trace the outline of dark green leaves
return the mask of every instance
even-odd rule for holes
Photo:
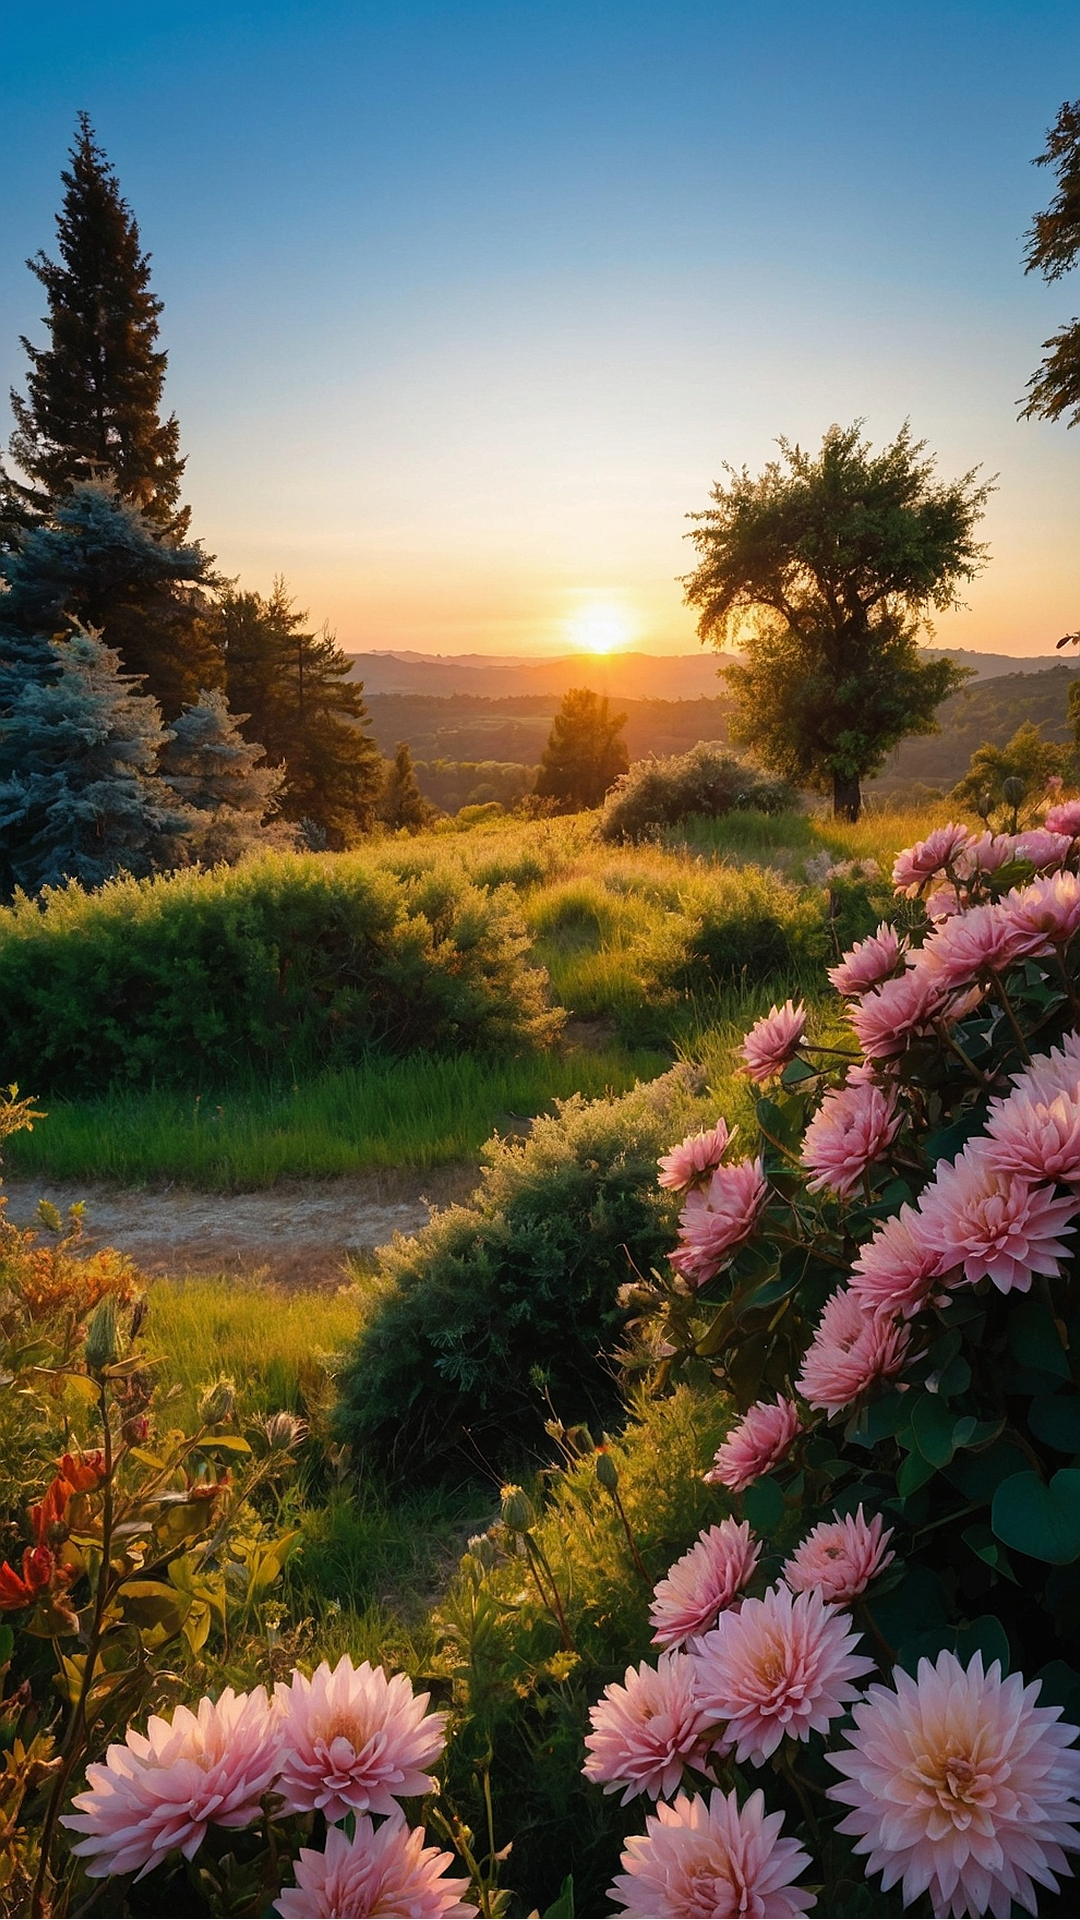
[[[1007,1545],[1033,1558],[1055,1565],[1066,1565],[1080,1558],[1080,1469],[1060,1469],[1047,1486],[1033,1470],[1013,1475],[999,1486],[993,1498],[992,1523],[994,1534]]]

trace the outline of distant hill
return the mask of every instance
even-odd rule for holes
[[[365,702],[370,712],[372,733],[382,753],[391,755],[398,741],[407,740],[416,761],[515,762],[534,767],[540,760],[562,693],[537,694],[498,699],[460,694],[453,695],[369,693],[365,684]],[[684,752],[701,740],[726,740],[729,702],[724,696],[682,700],[631,700],[616,696],[616,707],[628,714],[625,737],[631,758]]]
[[[947,790],[962,778],[974,750],[986,741],[1002,746],[1025,720],[1038,725],[1046,738],[1063,742],[1071,737],[1066,715],[1069,689],[1080,677],[1080,665],[1067,666],[1059,658],[1053,667],[1039,671],[994,675],[972,683],[944,703],[938,713],[940,733],[903,741],[870,791],[885,796],[897,788],[916,782]]]

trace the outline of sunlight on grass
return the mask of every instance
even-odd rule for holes
[[[224,1375],[232,1378],[237,1388],[239,1414],[250,1418],[286,1407],[305,1414],[324,1402],[334,1355],[355,1336],[361,1312],[361,1289],[288,1293],[278,1288],[213,1277],[180,1282],[158,1281],[149,1289],[148,1349],[167,1357],[166,1379],[181,1390],[169,1407],[169,1424],[193,1420],[202,1389]]]

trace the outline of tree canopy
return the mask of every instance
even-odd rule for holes
[[[410,748],[407,742],[398,742],[393,760],[386,764],[383,787],[378,804],[378,818],[393,830],[405,829],[416,833],[432,822],[436,810],[424,797],[417,780]]]
[[[860,813],[862,780],[882,766],[889,752],[907,735],[935,731],[937,706],[962,682],[962,670],[921,653],[916,638],[930,611],[959,605],[959,587],[979,572],[987,553],[973,536],[991,488],[972,472],[949,484],[935,481],[935,463],[905,425],[891,444],[874,454],[858,423],[829,429],[816,456],[781,438],[781,455],[758,476],[726,467],[727,482],[715,484],[710,508],[690,516],[700,564],[683,582],[688,603],[700,609],[698,631],[703,640],[743,647],[743,659],[725,669],[735,701],[731,738],[751,746],[769,768],[798,785],[831,792],[835,811],[855,820]]]
[[[535,794],[542,799],[550,799],[568,810],[597,807],[616,778],[627,771],[630,762],[622,734],[627,714],[611,714],[607,696],[599,697],[590,689],[572,689],[567,692],[555,717],[536,777]]]
[[[1033,164],[1055,168],[1059,189],[1047,210],[1036,215],[1026,240],[1025,272],[1039,271],[1048,282],[1056,281],[1080,260],[1080,99],[1062,104],[1057,120],[1048,133],[1046,148]],[[1080,422],[1080,318],[1075,318],[1043,343],[1046,356],[1028,384],[1028,399],[1020,417],[1041,417],[1052,421],[1066,415],[1070,426]]]

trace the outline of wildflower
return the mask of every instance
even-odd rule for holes
[[[704,1477],[707,1484],[724,1486],[735,1493],[741,1491],[786,1457],[796,1436],[802,1427],[795,1403],[778,1394],[775,1402],[761,1401],[755,1403],[729,1434],[716,1453],[713,1466]]]
[[[96,1491],[104,1482],[107,1476],[104,1450],[98,1449],[88,1453],[77,1452],[74,1456],[69,1451],[63,1454],[59,1463],[59,1477],[66,1481],[74,1493],[84,1493]]]
[[[21,1577],[5,1560],[0,1566],[0,1611],[14,1611],[34,1604],[49,1588],[58,1572],[55,1556],[49,1546],[40,1544],[23,1552]]]
[[[988,1125],[985,1152],[988,1163],[1004,1174],[1018,1174],[1032,1182],[1048,1181],[1071,1185],[1080,1185],[1080,1099],[1059,1092],[1051,1101],[1039,1101],[1015,1093],[1007,1099],[992,1103]]]
[[[896,892],[915,896],[925,882],[939,873],[953,868],[958,858],[969,846],[971,839],[967,829],[955,823],[950,823],[933,831],[926,839],[898,853],[891,873]]]
[[[903,965],[907,944],[888,923],[882,922],[875,934],[860,942],[844,954],[841,962],[828,970],[828,976],[838,992],[846,996],[858,996],[872,989],[897,973]]]
[[[717,1789],[706,1798],[679,1794],[671,1805],[661,1804],[646,1820],[646,1834],[629,1836],[620,1862],[625,1871],[616,1877],[608,1893],[623,1914],[657,1920],[728,1920],[728,1916],[767,1916],[771,1920],[784,1920],[811,1912],[815,1897],[792,1884],[811,1862],[796,1840],[782,1836],[783,1813],[766,1814],[764,1796],[759,1789],[739,1808],[735,1792],[725,1795]]]
[[[942,1258],[936,1247],[931,1247],[923,1236],[921,1218],[914,1208],[905,1203],[895,1215],[886,1220],[863,1246],[854,1263],[849,1283],[850,1292],[866,1311],[883,1310],[909,1318],[921,1311],[942,1268]]]
[[[740,1050],[750,1077],[759,1082],[764,1082],[781,1073],[798,1052],[803,1040],[807,1015],[802,1003],[796,1008],[789,998],[782,1008],[772,1007],[768,1015],[758,1020],[748,1033]]]
[[[425,1770],[439,1758],[445,1745],[444,1714],[426,1714],[429,1694],[415,1695],[406,1675],[387,1675],[381,1666],[373,1668],[365,1661],[357,1668],[345,1654],[333,1669],[324,1661],[309,1679],[295,1671],[288,1686],[280,1682],[275,1692],[280,1712],[280,1743],[283,1757],[279,1790],[289,1812],[321,1811],[331,1825],[352,1813],[390,1814],[397,1800],[427,1793],[435,1783]]]
[[[767,1191],[761,1159],[716,1167],[706,1186],[691,1190],[680,1214],[679,1245],[669,1257],[673,1265],[697,1286],[705,1283],[719,1271],[737,1247],[749,1237],[757,1223]]]
[[[889,1378],[900,1371],[908,1354],[909,1334],[889,1310],[868,1311],[856,1293],[846,1286],[836,1290],[823,1309],[811,1344],[804,1356],[798,1387],[811,1406],[833,1414],[853,1403],[875,1380]]]
[[[1046,813],[1045,825],[1047,829],[1056,834],[1068,835],[1073,838],[1080,836],[1080,799],[1074,799],[1057,804]]]
[[[87,1767],[87,1789],[73,1798],[77,1813],[62,1816],[63,1825],[84,1836],[72,1847],[92,1879],[137,1871],[140,1877],[177,1849],[189,1861],[202,1845],[209,1823],[228,1828],[245,1828],[259,1818],[261,1801],[276,1776],[281,1760],[281,1737],[277,1714],[263,1689],[237,1695],[229,1687],[216,1703],[203,1696],[195,1713],[183,1705],[175,1708],[171,1721],[151,1715],[145,1737],[128,1728],[123,1742],[109,1746],[105,1763]]]
[[[423,1828],[409,1830],[399,1810],[375,1829],[369,1815],[358,1816],[351,1840],[341,1828],[330,1826],[323,1851],[301,1847],[294,1865],[295,1885],[283,1889],[273,1910],[285,1920],[359,1920],[371,1916],[411,1916],[418,1920],[459,1920],[476,1915],[479,1909],[460,1900],[470,1884],[466,1878],[445,1878],[445,1869],[454,1862],[451,1854],[426,1845]]]
[[[855,1853],[868,1855],[867,1873],[881,1873],[884,1891],[902,1881],[905,1907],[928,1893],[934,1914],[963,1916],[1009,1913],[1014,1902],[1033,1915],[1037,1909],[1033,1881],[1056,1892],[1058,1874],[1070,1873],[1062,1849],[1080,1847],[1075,1821],[1080,1812],[1080,1754],[1071,1746],[1078,1729],[1060,1723],[1059,1707],[1035,1707],[1039,1682],[1026,1686],[1020,1674],[1003,1678],[997,1661],[985,1672],[978,1652],[965,1669],[952,1653],[942,1652],[934,1663],[921,1659],[916,1680],[896,1667],[893,1689],[875,1685],[854,1709],[855,1730],[846,1735],[850,1746],[827,1756],[844,1781],[828,1789],[832,1797],[853,1810],[840,1822],[840,1832],[856,1836]]]
[[[712,1129],[688,1136],[658,1162],[660,1170],[657,1183],[663,1188],[673,1191],[684,1191],[719,1166],[730,1139],[729,1128],[722,1117]]]
[[[901,1120],[893,1095],[870,1082],[828,1091],[804,1135],[801,1161],[813,1176],[808,1184],[812,1192],[826,1187],[843,1197],[849,1195],[869,1168],[882,1157],[900,1130]]]
[[[588,1756],[582,1771],[591,1781],[604,1784],[605,1793],[622,1792],[622,1805],[643,1792],[654,1798],[673,1793],[680,1784],[684,1765],[704,1769],[710,1751],[715,1745],[715,1717],[705,1713],[695,1691],[696,1667],[690,1656],[675,1650],[661,1654],[655,1669],[646,1663],[626,1669],[624,1684],[611,1683],[590,1712],[592,1731],[585,1737]]]
[[[1055,1277],[1068,1250],[1060,1236],[1073,1234],[1080,1201],[1076,1197],[1056,1198],[1052,1187],[1037,1185],[991,1164],[984,1141],[973,1141],[952,1164],[939,1161],[932,1183],[924,1191],[919,1201],[920,1233],[928,1246],[939,1251],[943,1271],[959,1266],[967,1283],[976,1284],[987,1275],[1000,1292],[1029,1291],[1033,1272]]]
[[[818,1590],[825,1601],[831,1604],[846,1604],[864,1591],[869,1584],[896,1556],[887,1549],[893,1530],[883,1528],[881,1516],[877,1514],[867,1523],[861,1503],[856,1514],[817,1525],[783,1566],[783,1578],[793,1591]]]
[[[1071,940],[1080,925],[1080,878],[1070,872],[1059,872],[1045,878],[1037,879],[1025,888],[1012,890],[1001,904],[1009,915],[1020,939],[1022,951],[1034,957],[1050,954],[1054,946],[1062,946]]]
[[[56,1546],[67,1534],[67,1507],[74,1490],[66,1479],[58,1476],[51,1483],[41,1501],[32,1505],[29,1510],[29,1519],[36,1543],[40,1546]]]
[[[680,1645],[715,1623],[719,1613],[734,1604],[755,1569],[761,1546],[752,1538],[748,1523],[727,1519],[705,1531],[656,1586],[650,1613],[654,1643],[664,1646]]]
[[[714,1630],[698,1639],[693,1652],[701,1707],[713,1722],[726,1721],[728,1737],[736,1743],[736,1761],[760,1764],[774,1752],[786,1733],[803,1742],[814,1732],[824,1732],[858,1691],[852,1683],[873,1669],[873,1661],[853,1652],[859,1640],[846,1613],[826,1605],[817,1590],[793,1595],[786,1586],[771,1587],[762,1600],[747,1598],[738,1612],[725,1612]]]

